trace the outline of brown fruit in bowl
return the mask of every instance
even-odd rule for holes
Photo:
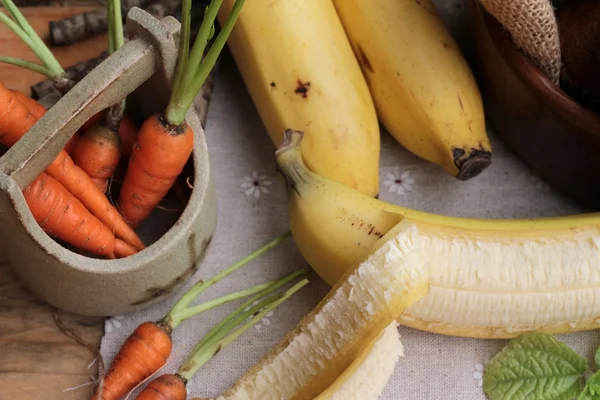
[[[561,86],[565,91],[584,106],[600,114],[600,1],[596,0],[567,1],[558,9],[557,16],[560,36],[563,67],[561,74]]]

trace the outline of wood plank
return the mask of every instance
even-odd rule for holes
[[[48,42],[48,22],[77,14],[96,8],[98,6],[56,7],[50,6],[46,7],[25,7],[20,9],[32,26],[47,44]],[[107,48],[107,34],[101,34],[92,38],[77,43],[70,46],[50,48],[64,69],[80,61],[86,60],[96,56]],[[19,90],[30,95],[30,86],[45,79],[42,75],[17,67],[5,65],[0,65],[0,79],[8,88]],[[3,25],[0,25],[0,55],[16,57],[35,62],[39,62],[29,48],[11,31]]]
[[[6,262],[1,261],[0,266],[0,399],[28,400],[33,399],[55,400],[64,399],[82,400],[91,398],[92,385],[64,392],[64,389],[75,387],[87,382],[97,374],[97,365],[87,368],[95,358],[90,351],[65,335],[56,325],[52,316],[54,309],[38,299],[19,283]],[[59,311],[61,319],[69,330],[74,332],[85,341],[98,349],[103,333],[103,318],[79,316]]]
[[[97,362],[88,368],[94,357],[89,350],[68,337],[57,327],[53,318],[53,308],[36,297],[19,282],[4,259],[0,255],[0,400],[88,400],[94,390],[90,380],[97,375]],[[48,22],[95,8],[95,5],[74,7],[26,7],[21,10],[35,30],[47,41]],[[106,34],[70,46],[52,49],[60,63],[65,67],[100,54],[106,47]],[[64,325],[94,347],[98,348],[103,334],[103,318],[86,317],[59,312]],[[0,63],[0,80],[8,87],[28,94],[31,85],[46,78],[34,73]],[[0,26],[0,54],[37,61],[29,49],[7,28]]]

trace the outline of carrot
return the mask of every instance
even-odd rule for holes
[[[10,89],[17,98],[20,101],[26,106],[31,114],[39,120],[41,117],[45,115],[46,111],[45,107],[38,102],[34,99],[25,95],[21,92],[16,90]],[[77,131],[67,143],[64,148],[68,152],[70,155],[75,144],[79,137],[79,133]]]
[[[179,375],[165,374],[154,380],[137,396],[136,400],[185,400],[187,396],[186,383]]]
[[[100,122],[104,117],[106,112],[106,109],[95,114],[91,117],[80,127],[80,131],[83,132],[87,131],[89,129],[93,126]]]
[[[107,258],[115,258],[116,239],[110,230],[87,210],[82,204],[57,181],[46,173],[41,173],[34,181],[23,190],[24,197],[34,218],[46,233],[76,247]],[[127,250],[121,246],[121,250]]]
[[[83,134],[76,144],[73,150],[73,161],[88,174],[97,187],[105,194],[108,186],[108,179],[113,175],[114,171],[120,160],[120,144],[119,135],[114,132],[110,129],[101,125],[95,125]]]
[[[75,132],[73,135],[66,144],[64,148],[64,149],[71,157],[73,154],[73,150],[76,144],[81,136],[79,132]]]
[[[120,399],[132,390],[142,381],[154,373],[165,364],[172,348],[171,334],[158,324],[153,322],[146,322],[137,327],[133,333],[122,346],[105,377],[101,399],[94,395],[93,400],[97,400]]]
[[[121,212],[130,225],[135,227],[148,216],[170,189],[178,176],[182,171],[192,151],[193,145],[193,131],[188,125],[180,126],[172,126],[168,124],[158,115],[153,115],[146,120],[140,129],[138,137],[132,149],[125,177],[121,190],[119,203]]]
[[[62,150],[57,157],[47,168],[46,172],[58,181],[79,200],[83,203],[86,208],[99,219],[118,237],[122,239],[137,250],[143,249],[144,245],[132,228],[126,223],[118,212],[110,203],[108,199],[94,184],[86,173],[75,165],[73,161],[66,151]],[[0,81],[0,142],[10,148],[38,121],[18,99]]]
[[[164,112],[150,116],[145,121],[139,131],[137,140],[132,150],[119,198],[119,207],[126,220],[134,227],[146,219],[171,188],[184,167],[193,151],[194,133],[191,128],[185,121],[186,114],[206,80],[210,71],[214,67],[217,57],[223,48],[245,1],[237,0],[227,20],[209,50],[205,51],[209,40],[214,32],[214,23],[222,1],[213,0],[207,8],[191,53],[189,49],[191,10],[192,0],[183,0],[182,5],[181,30],[178,57],[173,88],[168,105]]]
[[[257,285],[247,289],[225,295],[219,298],[194,306],[189,306],[200,294],[210,287],[290,237],[290,233],[286,232],[213,277],[206,281],[199,281],[184,293],[167,314],[157,322],[147,321],[138,326],[121,347],[105,377],[102,387],[98,387],[92,400],[115,400],[119,399],[155,373],[166,364],[172,348],[171,334],[182,322],[194,316],[229,302],[254,295],[248,302],[251,303],[259,297],[273,291],[299,276],[308,272],[308,270],[301,270],[279,280]]]
[[[47,112],[44,106],[32,98],[29,97],[19,91],[11,89],[16,98],[20,101],[27,107],[31,114],[33,114],[35,118],[39,120]]]
[[[134,144],[137,138],[138,130],[134,123],[126,116],[124,116],[119,126],[119,135],[121,146],[121,154],[122,158],[127,159],[129,158]]]

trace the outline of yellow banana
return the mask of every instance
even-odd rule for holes
[[[316,0],[247,0],[227,43],[251,96],[274,144],[279,146],[284,129],[298,129],[306,132],[306,139],[302,146],[306,162],[311,168],[329,179],[345,184],[371,196],[377,196],[379,188],[378,172],[380,152],[380,134],[376,111],[365,80],[333,5],[330,1]],[[234,0],[225,0],[218,16],[222,23],[231,10]]]
[[[422,262],[431,280],[431,287],[427,296],[400,315],[398,321],[403,325],[431,332],[457,336],[488,338],[511,338],[528,331],[563,333],[600,328],[600,214],[596,213],[552,218],[495,220],[449,217],[412,210],[367,197],[352,189],[320,177],[305,166],[298,148],[302,133],[288,131],[283,145],[277,152],[277,164],[288,183],[290,228],[298,247],[310,265],[332,286],[350,266],[370,252],[379,238],[396,225],[414,231],[413,245],[423,253]]]
[[[365,75],[381,121],[394,138],[412,153],[426,160],[443,166],[447,172],[461,180],[472,179],[491,164],[491,147],[486,131],[483,105],[478,87],[470,69],[453,38],[437,14],[431,0],[334,0],[335,5]]]

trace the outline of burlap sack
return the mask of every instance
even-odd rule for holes
[[[511,35],[515,43],[553,82],[558,83],[561,69],[561,53],[558,27],[554,10],[550,0],[480,0],[486,11],[495,17],[507,30]]]

